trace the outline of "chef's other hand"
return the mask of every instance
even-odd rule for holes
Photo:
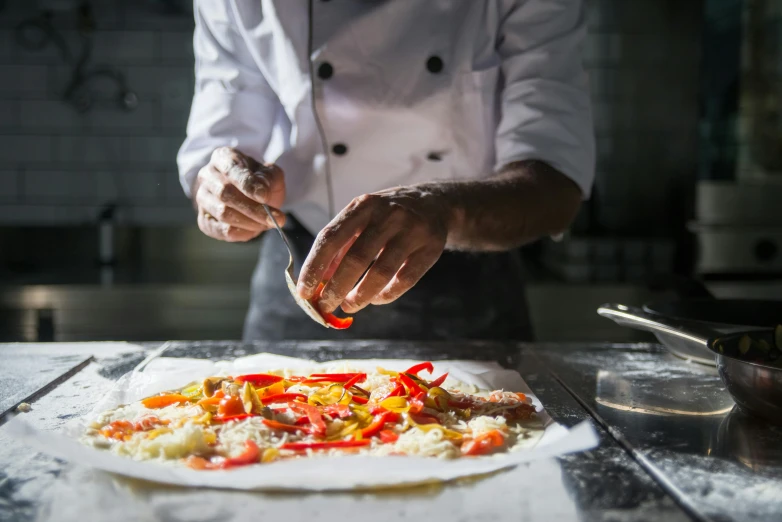
[[[320,282],[325,282],[319,305],[323,312],[332,312],[339,306],[347,313],[355,313],[370,304],[379,305],[394,301],[415,285],[439,258],[445,248],[448,232],[448,211],[438,197],[424,189],[413,186],[396,188],[361,196],[354,200],[319,233],[301,271],[298,286],[299,294],[306,299],[311,299]]]
[[[280,226],[285,222],[285,215],[278,209],[283,203],[285,196],[284,172],[274,164],[263,164],[231,147],[221,147],[214,151],[208,164],[199,171],[196,181],[194,202],[198,211],[198,225],[202,232],[215,239],[231,242],[247,241],[256,237],[262,232],[274,226],[261,204],[267,203]]]

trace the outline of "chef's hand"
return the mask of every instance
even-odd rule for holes
[[[229,242],[247,241],[256,237],[262,232],[274,226],[261,204],[266,203],[281,226],[285,220],[285,215],[278,209],[285,199],[285,186],[283,170],[272,164],[262,164],[250,157],[232,148],[222,147],[214,151],[208,164],[199,171],[196,181],[194,202],[198,211],[198,224],[201,231],[210,237]]]
[[[312,297],[320,282],[326,282],[319,305],[323,312],[333,312],[339,305],[347,313],[355,313],[370,304],[379,305],[394,301],[415,285],[439,258],[445,247],[448,231],[448,209],[436,195],[423,188],[414,186],[397,188],[361,196],[354,200],[319,233],[301,271],[298,286],[299,294],[307,300]]]

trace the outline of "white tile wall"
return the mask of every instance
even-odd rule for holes
[[[38,65],[30,65],[0,64],[0,95],[13,99],[24,98],[35,98],[46,94],[47,88],[48,70],[46,66]]]
[[[169,177],[152,170],[130,170],[125,172],[111,171],[101,171],[95,172],[95,180],[98,199],[106,203],[115,202],[121,205],[135,204],[150,205],[161,202],[164,194],[164,190],[162,178]]]
[[[47,201],[69,203],[92,202],[95,198],[95,188],[94,176],[93,172],[60,170],[48,171],[30,170],[23,172],[23,195],[25,201],[30,202]]]
[[[75,224],[94,220],[101,206],[113,202],[120,205],[119,216],[127,221],[149,224],[193,223],[192,209],[180,189],[177,195],[172,189],[178,182],[174,155],[182,141],[193,87],[192,13],[177,17],[160,11],[155,2],[130,2],[123,0],[92,2],[97,24],[90,66],[109,65],[123,73],[129,89],[138,95],[138,105],[131,111],[120,106],[115,84],[103,79],[90,83],[91,109],[83,113],[62,98],[74,69],[63,61],[60,50],[52,45],[40,50],[28,50],[18,42],[14,30],[19,22],[36,16],[40,8],[53,3],[40,0],[6,0],[0,8],[0,202],[0,224]],[[76,55],[80,42],[73,14],[56,12],[53,22]]]
[[[20,190],[20,185],[19,181],[20,177],[19,172],[13,171],[0,171],[0,201],[8,201],[12,202],[17,200],[19,198]]]
[[[694,183],[697,165],[697,143],[700,42],[702,2],[684,2],[677,0],[586,0],[589,32],[585,63],[589,71],[598,148],[596,192],[599,202],[596,214],[601,228],[616,233],[658,233],[670,225],[664,217],[670,205],[672,187]]]
[[[174,16],[160,11],[162,3],[113,0],[91,2],[98,22],[92,64],[108,64],[118,68],[140,100],[133,112],[120,108],[113,84],[102,80],[89,87],[94,101],[90,110],[82,114],[61,98],[73,72],[53,46],[39,51],[24,50],[14,38],[14,26],[37,13],[45,0],[6,0],[0,14],[0,219],[0,226],[12,223],[68,224],[93,219],[100,206],[112,201],[119,202],[121,218],[145,224],[192,222],[192,211],[179,186],[174,157],[183,137],[193,88],[192,15]],[[674,0],[586,0],[589,32],[584,61],[589,71],[598,141],[598,216],[605,229],[621,232],[631,223],[644,227],[654,223],[655,213],[664,208],[671,184],[695,173],[701,2]],[[63,30],[66,42],[79,43],[73,16],[56,14],[55,25]],[[643,195],[636,189],[645,186]]]
[[[106,62],[114,64],[121,64],[154,63],[158,54],[159,42],[159,33],[148,31],[96,31],[94,35],[94,46],[93,59],[97,62]],[[177,37],[182,36],[177,33]]]

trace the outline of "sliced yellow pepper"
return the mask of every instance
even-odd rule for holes
[[[263,452],[261,458],[261,463],[268,463],[272,462],[277,459],[280,455],[279,451],[275,448],[266,448]]]
[[[163,434],[170,433],[174,430],[171,429],[166,427],[160,427],[162,428],[157,428],[147,432],[147,438],[151,440],[152,440]]]
[[[410,405],[405,397],[392,396],[385,399],[380,403],[380,406],[390,411],[397,413],[407,413],[410,409]]]

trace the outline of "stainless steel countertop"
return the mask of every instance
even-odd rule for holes
[[[538,345],[535,351],[549,370],[610,433],[681,503],[707,520],[765,521],[782,520],[782,426],[772,426],[747,416],[736,410],[715,369],[675,357],[658,345],[552,345]]]
[[[248,493],[161,487],[113,476],[32,453],[17,441],[8,438],[0,427],[0,520],[49,520],[53,521],[126,520],[228,520],[220,507],[229,502],[243,512],[241,519],[328,520],[370,519],[377,522],[404,519],[446,520],[539,521],[563,520],[626,521],[665,519],[669,522],[687,521],[689,517],[677,504],[607,432],[599,429],[600,446],[591,451],[534,463],[479,480],[462,481],[452,484],[381,493],[285,494]],[[590,416],[541,365],[537,346],[499,343],[393,343],[370,341],[340,343],[318,342],[259,343],[211,342],[179,342],[167,352],[167,356],[219,359],[265,351],[323,360],[347,357],[397,357],[427,359],[472,358],[495,360],[519,370],[555,420],[570,427]],[[89,364],[67,380],[58,378],[63,369],[49,373],[53,382],[48,392],[33,402],[33,411],[24,415],[28,421],[47,431],[59,428],[72,417],[84,414],[113,381],[140,361],[152,345],[15,345],[0,345],[0,359],[12,354],[27,356],[31,362],[27,372],[46,371],[45,359],[54,347],[75,360],[94,355]],[[212,510],[191,509],[193,498],[208,499]],[[545,346],[552,353],[563,345]]]

